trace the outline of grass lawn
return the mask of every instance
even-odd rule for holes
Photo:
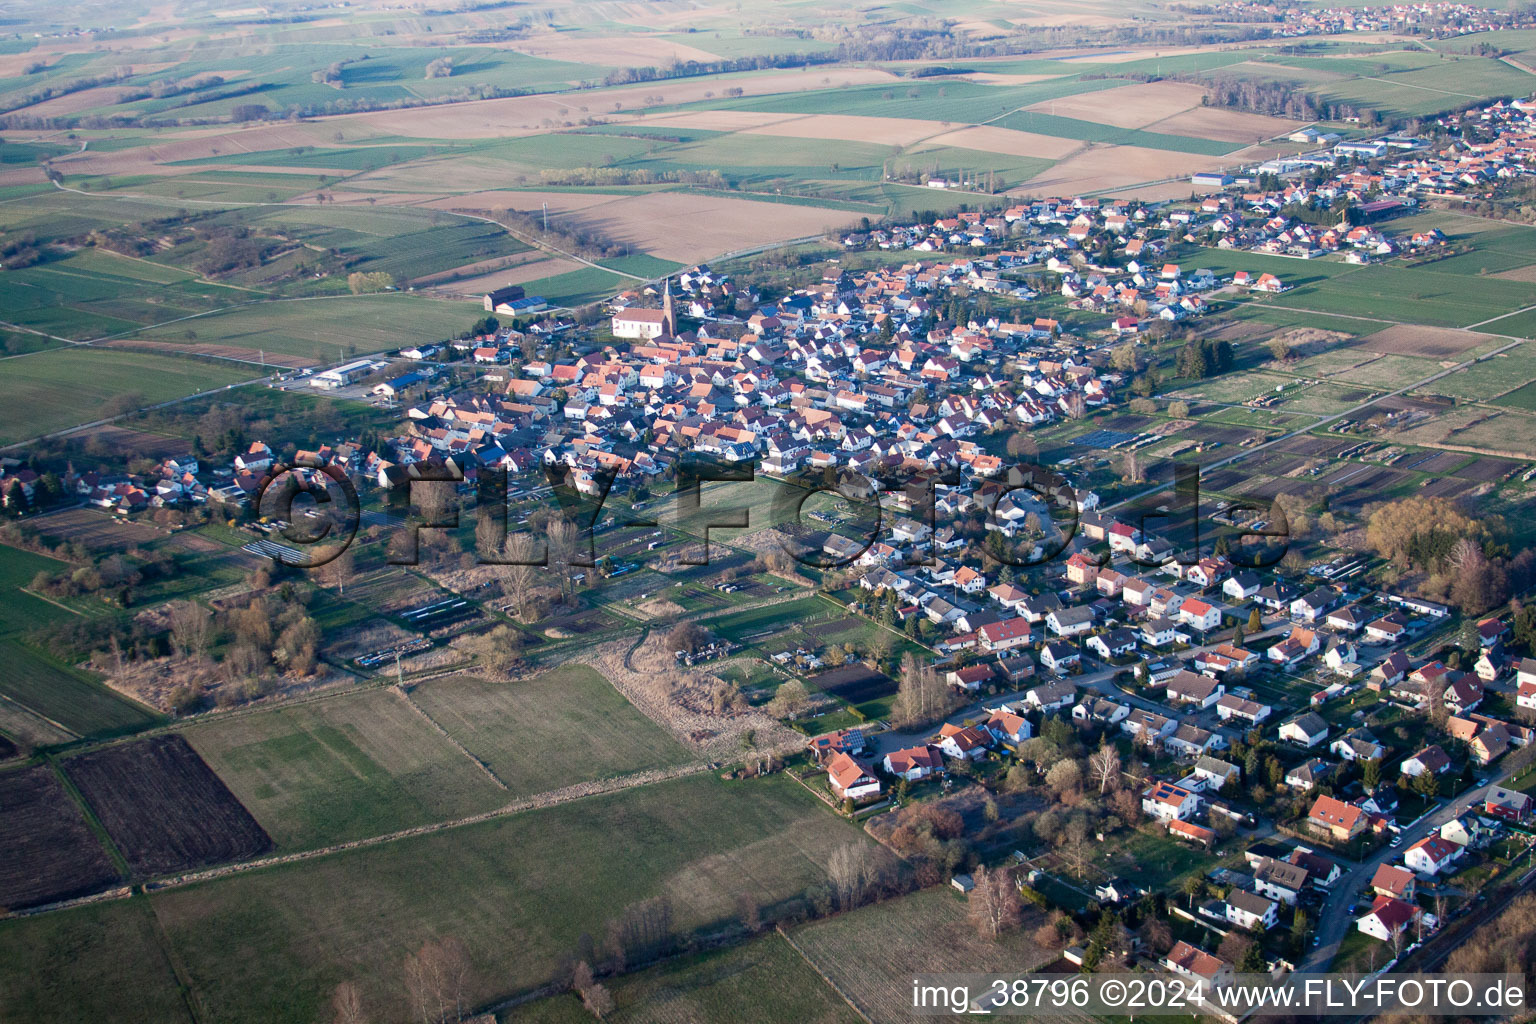
[[[586,935],[602,937],[606,923],[633,902],[665,894],[671,900],[674,928],[680,932],[716,926],[734,914],[742,893],[770,908],[824,877],[824,863],[837,846],[864,841],[861,833],[831,816],[796,783],[781,777],[736,784],[699,775],[488,822],[155,894],[154,907],[208,1017],[229,1023],[307,1024],[321,1017],[333,988],[345,979],[359,984],[370,1006],[404,1006],[400,959],[430,937],[452,935],[464,940],[476,969],[467,989],[475,1005],[545,982]],[[48,972],[50,957],[32,951],[31,962],[40,973]]]
[[[749,943],[680,960],[608,983],[617,1008],[604,1018],[616,1024],[664,1024],[675,1021],[725,1021],[767,1019],[815,1024],[857,1024],[860,1019],[781,936],[771,933]],[[568,993],[531,1003],[500,1016],[501,1024],[588,1024],[594,1019],[575,995]]]
[[[192,724],[184,731],[187,739],[259,821],[281,849],[303,849],[373,835],[493,809],[509,797],[394,693],[379,688],[370,690],[236,717],[217,717]]]
[[[1203,875],[1216,865],[1221,858],[1190,843],[1182,842],[1160,830],[1153,831],[1143,828],[1137,830],[1106,855],[1105,868],[1109,874],[1135,879],[1140,884],[1152,889],[1176,889],[1183,876],[1193,873]]]
[[[468,750],[489,765],[515,795],[536,794],[581,781],[683,763],[690,757],[686,748],[632,706],[607,680],[589,667],[573,665],[550,671],[525,682],[493,683],[457,675],[425,683],[411,690],[411,699]]]
[[[7,399],[0,411],[0,443],[14,442],[91,421],[103,415],[103,408],[113,397],[138,396],[132,406],[157,403],[257,376],[256,368],[136,352],[81,348],[52,350],[4,360],[0,365],[7,385]]]
[[[86,1020],[101,1022],[189,1022],[193,1021],[170,966],[158,944],[151,909],[143,896],[129,900],[107,902],[72,911],[0,922],[0,1019],[38,1024],[70,1024]],[[38,969],[40,958],[49,961],[49,970]]]

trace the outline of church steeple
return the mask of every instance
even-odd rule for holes
[[[663,284],[663,319],[662,332],[668,336],[675,336],[677,332],[676,327],[676,319],[670,287],[670,278],[665,278]]]

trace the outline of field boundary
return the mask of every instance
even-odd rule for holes
[[[510,788],[499,777],[489,765],[471,752],[434,719],[427,711],[411,699],[409,694],[398,682],[389,689],[412,711],[419,716],[436,732],[440,735],[455,749],[471,762],[499,788],[505,792]]]
[[[782,925],[775,925],[775,930],[814,972],[867,1024],[875,1024],[874,1020],[833,980],[815,962],[793,939]]]

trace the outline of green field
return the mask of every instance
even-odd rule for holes
[[[168,961],[159,944],[153,915],[146,897],[107,902],[68,912],[0,922],[0,1019],[38,1024],[75,1024],[82,1021],[171,1024],[194,1021]],[[39,958],[49,961],[49,970],[39,970]]]
[[[16,641],[0,641],[0,695],[79,736],[128,731],[148,725],[156,719],[153,713],[120,697],[84,673],[42,655]]]
[[[363,692],[226,719],[216,718],[188,726],[184,735],[256,817],[281,849],[299,849],[370,836],[489,810],[505,803],[508,796],[396,695],[383,689]]]
[[[412,700],[506,783],[514,796],[542,793],[581,781],[684,763],[689,751],[632,706],[607,680],[590,668],[573,664],[524,681],[498,684],[456,675],[422,684],[411,691]]]
[[[604,1019],[620,1024],[667,1024],[674,1021],[736,1021],[759,1020],[793,1021],[797,1024],[857,1024],[861,1020],[780,935],[770,934],[745,944],[676,961],[608,983],[617,1009]],[[518,1007],[499,1016],[501,1024],[588,1024],[593,1019],[575,994],[563,994]]]
[[[247,291],[201,281],[188,272],[98,250],[84,249],[70,255],[25,268],[8,271],[0,278],[0,308],[6,321],[41,332],[75,340],[89,340],[147,325],[182,317],[250,299]]]
[[[687,750],[632,707],[597,672],[572,665],[525,681],[499,684],[452,676],[413,688],[410,700],[508,786],[503,790],[393,691],[373,690],[188,727],[186,736],[283,848],[305,848],[379,834],[489,810],[518,798],[581,782],[684,762]]]
[[[0,411],[0,443],[9,443],[100,419],[109,400],[115,397],[126,407],[153,404],[252,378],[252,368],[232,363],[217,363],[143,353],[93,348],[66,348],[36,353],[0,361],[0,372],[6,380],[8,400]],[[123,396],[139,398],[130,405]]]
[[[8,546],[0,545],[0,622],[0,637],[10,637],[27,630],[52,623],[68,617],[71,613],[45,600],[20,590],[29,585],[39,572],[54,573],[66,568],[66,563],[52,558]]]
[[[334,363],[358,354],[379,352],[419,342],[440,340],[465,330],[483,314],[475,304],[449,302],[396,293],[261,302],[175,324],[134,333],[132,339],[159,342],[213,344],[235,346],[254,354],[259,349],[269,352],[293,354]],[[185,336],[190,329],[196,337]]]
[[[835,819],[795,782],[779,778],[732,784],[704,775],[574,803],[155,894],[153,906],[208,1018],[228,1023],[308,1024],[318,1018],[334,986],[347,979],[359,984],[372,1006],[402,1007],[400,959],[429,938],[451,935],[464,940],[476,968],[467,989],[476,1004],[541,983],[577,948],[581,935],[602,936],[606,922],[636,900],[669,895],[677,931],[716,927],[734,914],[740,893],[769,908],[824,877],[823,865],[833,848],[861,840],[859,831]],[[68,950],[33,950],[33,968],[46,974]],[[30,921],[12,925],[25,943]],[[119,983],[140,984],[129,974]]]

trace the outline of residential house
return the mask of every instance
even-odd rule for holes
[[[1465,850],[1462,846],[1448,840],[1437,834],[1433,834],[1416,842],[1405,851],[1403,858],[1407,867],[1423,875],[1436,876],[1450,864],[1460,857]]]
[[[1228,895],[1225,902],[1225,916],[1226,920],[1250,931],[1262,932],[1274,927],[1278,919],[1277,902],[1257,894],[1241,889],[1233,889]]]
[[[1158,821],[1180,820],[1189,821],[1196,817],[1204,805],[1199,794],[1169,782],[1159,782],[1143,794],[1142,805],[1144,812]]]
[[[992,739],[990,733],[981,728],[973,727],[961,727],[946,722],[940,729],[940,741],[939,746],[945,755],[952,758],[973,761],[980,759],[985,753]]]
[[[1360,808],[1329,796],[1319,796],[1309,812],[1308,823],[1314,830],[1339,842],[1349,841],[1364,831],[1368,823],[1366,813]]]
[[[1374,894],[1412,901],[1416,890],[1417,879],[1413,872],[1401,866],[1384,863],[1379,865],[1370,883]]]
[[[1284,780],[1286,786],[1305,792],[1309,791],[1326,780],[1332,772],[1332,765],[1317,758],[1311,758],[1286,772]]]
[[[1379,940],[1389,942],[1394,940],[1419,918],[1421,911],[1418,906],[1392,896],[1378,895],[1367,913],[1356,921],[1358,930]]]
[[[894,751],[885,755],[881,764],[887,773],[908,781],[918,781],[942,770],[943,762],[942,751],[930,744]]]
[[[1166,700],[1175,703],[1190,704],[1202,709],[1215,705],[1225,692],[1224,685],[1211,677],[1182,670],[1167,683],[1165,692]]]
[[[877,797],[881,791],[881,783],[859,762],[845,753],[837,753],[828,764],[828,779],[831,790],[840,799],[851,799],[856,802]]]
[[[1306,712],[1282,724],[1279,730],[1279,738],[1308,748],[1314,747],[1328,736],[1329,728],[1327,722],[1315,712]]]
[[[1402,762],[1401,769],[1402,774],[1415,778],[1424,773],[1442,774],[1452,767],[1451,759],[1438,744],[1433,744],[1416,753]]]

